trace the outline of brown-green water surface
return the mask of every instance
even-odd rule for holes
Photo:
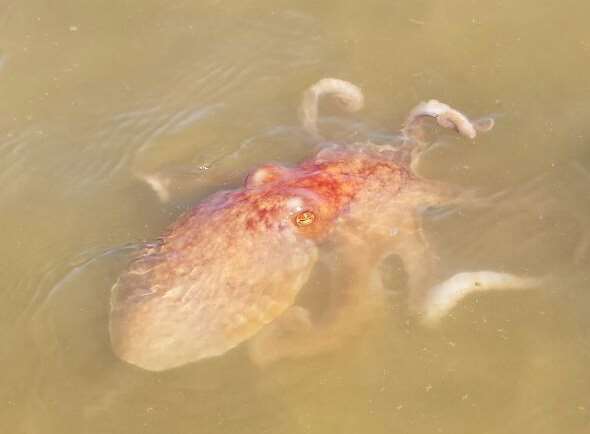
[[[389,433],[567,434],[590,433],[590,50],[589,5],[579,1],[351,1],[233,0],[5,1],[0,5],[0,221],[2,232],[0,271],[0,434],[78,434]],[[552,277],[539,291],[487,294],[469,298],[436,330],[423,330],[404,311],[404,277],[393,260],[385,270],[394,293],[386,320],[335,353],[260,370],[251,366],[242,347],[222,357],[155,375],[117,361],[110,350],[107,331],[109,290],[137,245],[154,238],[188,206],[213,191],[234,186],[252,166],[271,160],[292,164],[310,155],[313,145],[297,125],[296,109],[301,90],[325,75],[347,79],[364,87],[368,107],[359,115],[335,117],[326,130],[357,130],[381,139],[396,130],[413,104],[435,97],[473,115],[495,114],[498,126],[474,143],[440,132],[440,144],[423,159],[422,174],[463,186],[496,201],[494,206],[440,214],[428,220],[427,233],[449,274],[460,270],[491,269]],[[199,176],[205,166],[223,176],[205,177],[194,195],[164,206],[132,173],[134,164],[169,168],[178,178]],[[321,275],[307,289],[322,285]]]

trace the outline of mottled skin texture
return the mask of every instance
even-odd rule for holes
[[[383,250],[371,262],[377,261],[399,243],[392,231],[402,225],[404,234],[415,230],[417,223],[416,206],[430,204],[433,185],[412,175],[406,167],[400,166],[390,159],[395,154],[368,144],[327,150],[296,168],[265,166],[249,176],[243,189],[214,195],[180,218],[157,242],[146,247],[119,281],[113,293],[111,329],[114,350],[124,359],[149,369],[160,370],[223,353],[252,336],[291,306],[299,290],[307,280],[318,258],[318,244],[328,237],[350,238],[345,241],[349,245],[371,243],[371,250]],[[294,218],[303,211],[311,211],[316,219],[307,226],[298,226]],[[411,203],[411,211],[400,212],[400,202],[405,211]],[[355,248],[352,263],[360,251]]]
[[[123,360],[148,370],[164,370],[222,354],[249,339],[249,355],[256,364],[263,365],[285,358],[304,357],[335,348],[351,335],[357,333],[383,303],[385,292],[378,272],[380,261],[392,254],[400,255],[409,277],[410,305],[417,313],[421,310],[426,290],[432,283],[434,260],[422,233],[421,209],[454,201],[456,196],[450,187],[421,177],[414,173],[416,143],[409,131],[420,133],[412,117],[405,127],[406,139],[404,146],[395,148],[364,143],[323,148],[315,157],[292,168],[275,165],[266,165],[252,172],[240,189],[213,195],[179,218],[158,241],[142,249],[112,289],[110,332],[114,351]],[[295,298],[308,279],[318,259],[320,249],[328,243],[347,279],[334,293],[325,312],[313,322],[307,309],[295,304]],[[476,132],[467,119],[444,104],[431,101],[412,116],[439,116],[440,125]],[[343,87],[354,99],[361,93],[359,89],[337,79],[318,82],[336,93]],[[317,135],[314,108],[303,115],[305,129]],[[304,98],[316,105],[322,88],[315,85]],[[454,124],[453,118],[467,126]]]

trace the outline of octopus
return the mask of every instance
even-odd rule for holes
[[[312,157],[293,167],[269,163],[250,172],[241,188],[215,193],[179,217],[155,242],[144,245],[112,288],[109,328],[113,352],[124,361],[150,371],[167,370],[223,354],[244,343],[253,363],[262,367],[281,360],[308,357],[338,348],[350,337],[360,333],[388,298],[379,266],[391,255],[399,256],[408,277],[408,310],[426,325],[436,324],[468,294],[483,290],[527,288],[539,284],[535,278],[494,271],[462,271],[441,282],[435,281],[437,261],[423,230],[423,209],[468,201],[457,187],[419,176],[416,165],[427,146],[424,140],[424,121],[432,117],[440,127],[451,128],[470,140],[493,127],[492,119],[473,121],[462,113],[435,99],[418,104],[409,114],[401,130],[399,144],[379,145],[366,141],[343,145],[326,144]],[[312,136],[322,141],[318,128],[318,109],[321,98],[332,98],[349,112],[357,111],[365,104],[361,89],[349,82],[326,77],[304,91],[300,112],[303,128]],[[321,258],[329,254],[343,278],[332,290],[321,315],[313,315],[297,298]],[[152,176],[148,181],[161,198],[168,195]]]

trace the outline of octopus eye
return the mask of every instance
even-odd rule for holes
[[[307,210],[300,213],[296,215],[295,220],[296,225],[300,227],[303,227],[311,225],[315,220],[316,216],[315,215],[312,211]]]

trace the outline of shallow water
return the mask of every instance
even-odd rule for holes
[[[590,319],[589,266],[590,193],[590,32],[586,21],[590,8],[584,2],[430,1],[215,1],[44,2],[33,0],[0,4],[0,91],[3,115],[0,119],[0,221],[4,230],[1,251],[0,358],[0,433],[181,433],[585,433],[590,432]],[[447,133],[439,133],[439,145],[424,158],[421,171],[430,177],[462,185],[492,200],[495,206],[437,214],[428,220],[427,232],[449,273],[459,270],[489,268],[551,277],[550,283],[533,292],[487,294],[469,298],[434,332],[418,328],[404,312],[405,281],[394,260],[386,264],[388,280],[395,290],[387,318],[336,353],[260,371],[251,366],[241,348],[217,359],[156,375],[121,364],[110,352],[107,330],[109,289],[137,245],[154,237],[189,204],[218,189],[236,185],[250,167],[269,160],[293,163],[309,155],[313,145],[299,129],[295,112],[301,90],[324,75],[348,79],[364,87],[368,107],[358,116],[338,116],[327,128],[335,135],[359,131],[379,138],[396,131],[408,110],[421,99],[438,98],[474,115],[495,114],[498,126],[472,144]],[[154,194],[131,174],[135,167],[167,167],[178,176],[210,171],[194,194],[170,205],[160,205]]]

